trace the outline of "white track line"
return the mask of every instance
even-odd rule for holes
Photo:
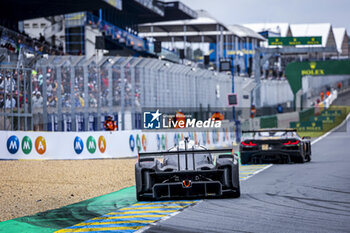
[[[196,202],[191,205],[180,210],[167,216],[166,216],[155,222],[151,223],[148,225],[134,232],[137,233],[142,233],[149,229],[151,227],[156,225],[160,222],[164,221],[180,213],[184,210],[200,203],[204,201],[203,200],[199,200],[201,201]]]
[[[271,167],[273,164],[271,164],[261,169],[256,171],[249,176],[241,180],[243,181],[247,180],[252,177],[265,170]]]

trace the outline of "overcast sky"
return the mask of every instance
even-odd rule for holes
[[[350,33],[350,0],[179,0],[193,9],[203,9],[209,12],[212,16],[226,24],[262,23],[282,22],[295,23],[331,23],[335,27],[346,27],[349,35]]]

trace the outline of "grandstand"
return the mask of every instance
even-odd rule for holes
[[[7,49],[9,53],[19,54],[21,49],[26,52],[40,54],[63,55],[63,48],[56,47],[45,41],[41,41],[36,39],[34,39],[23,33],[19,33],[6,28],[0,25],[0,44],[1,48]]]
[[[96,53],[95,47],[96,37],[104,37],[97,44],[100,49],[109,50],[105,55],[142,56],[148,56],[155,57],[159,55],[174,61],[178,61],[178,56],[172,52],[164,49],[160,54],[155,54],[153,50],[153,41],[143,38],[138,35],[138,25],[142,23],[178,19],[191,19],[197,17],[196,13],[185,5],[180,2],[142,1],[133,0],[131,1],[124,1],[118,6],[108,4],[98,9],[92,8],[88,10],[69,13],[59,16],[26,20],[24,23],[24,30],[29,34],[37,34],[42,33],[50,41],[54,35],[58,43],[64,43],[65,50],[67,54],[76,55],[85,55],[90,56]]]
[[[219,21],[209,13],[203,10],[196,10],[198,17],[194,19],[181,20],[160,22],[143,24],[139,26],[141,35],[145,37],[151,37],[163,42],[172,50],[184,49],[185,58],[192,59],[191,48],[188,52],[187,49],[196,46],[203,51],[204,55],[208,55],[212,66],[219,72],[220,60],[227,59],[231,62],[231,73],[245,76],[251,73],[252,64],[251,62],[254,49],[259,46],[260,41],[266,40],[252,30],[237,25],[231,27]],[[202,55],[198,61],[204,62],[204,58]]]

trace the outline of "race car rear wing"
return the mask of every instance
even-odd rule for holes
[[[281,129],[273,128],[271,129],[266,129],[250,130],[243,130],[242,133],[249,133],[264,132],[278,132],[282,131],[289,132],[297,132],[297,129],[288,128],[286,129]]]
[[[178,168],[180,171],[180,154],[185,154],[185,158],[186,158],[185,162],[186,170],[188,170],[188,154],[192,154],[193,168],[195,171],[195,154],[214,153],[229,153],[233,154],[234,152],[233,148],[229,148],[225,149],[216,149],[208,150],[210,149],[200,150],[196,150],[192,149],[188,150],[179,150],[179,149],[175,151],[153,152],[148,152],[138,153],[138,163],[145,161],[152,161],[146,158],[154,157],[172,155],[177,155],[178,163]]]

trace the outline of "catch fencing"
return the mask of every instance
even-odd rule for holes
[[[3,98],[9,96],[4,103],[8,105],[1,108],[1,130],[71,131],[96,131],[103,130],[103,124],[106,117],[110,115],[117,121],[119,130],[142,129],[142,108],[152,108],[195,109],[201,108],[205,109],[226,108],[231,111],[227,106],[227,95],[232,89],[232,76],[225,74],[178,64],[156,59],[132,57],[114,57],[56,56],[48,56],[37,61],[32,69],[17,69],[0,67],[0,73],[2,77],[0,88]]]
[[[32,70],[30,69],[16,68],[4,67],[0,69],[0,130],[33,130],[33,121],[32,114],[33,116],[32,101],[31,95],[33,88],[33,83],[31,78],[31,74]]]

